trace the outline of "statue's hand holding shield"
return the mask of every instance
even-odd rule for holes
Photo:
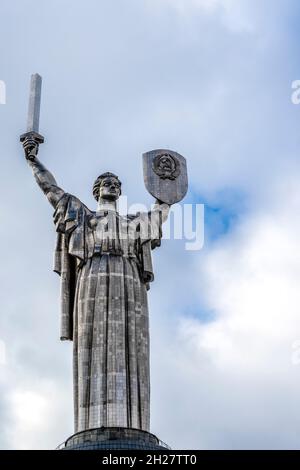
[[[182,200],[186,194],[188,187],[188,182],[186,160],[185,158],[176,152],[170,150],[160,149],[147,152],[143,154],[143,168],[145,185],[148,192],[158,200],[169,205],[171,205]]]

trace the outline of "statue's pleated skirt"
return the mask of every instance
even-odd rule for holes
[[[77,282],[74,311],[74,388],[75,432],[96,427],[131,427],[149,431],[150,407],[149,353],[149,334],[147,296],[146,287],[140,280],[138,269],[135,260],[116,255],[104,255],[89,259],[79,272]]]

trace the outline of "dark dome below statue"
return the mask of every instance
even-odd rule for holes
[[[126,450],[130,449],[135,450],[170,450],[169,446],[161,441],[154,435],[148,432],[139,429],[116,427],[102,427],[100,428],[91,429],[79,432],[68,438],[65,442],[58,446],[57,450]]]

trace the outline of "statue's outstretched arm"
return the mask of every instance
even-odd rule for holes
[[[23,144],[24,149],[26,158],[28,162],[32,169],[35,178],[39,186],[47,197],[49,201],[55,209],[58,202],[64,194],[64,191],[58,186],[56,181],[54,177],[44,166],[38,159],[35,155],[37,154],[38,150],[38,143],[31,139],[26,139]]]

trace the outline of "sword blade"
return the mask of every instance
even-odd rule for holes
[[[27,132],[34,132],[38,133],[39,131],[40,107],[41,103],[41,99],[42,77],[38,74],[33,74],[31,77],[30,89],[29,102],[28,114],[27,127]]]

